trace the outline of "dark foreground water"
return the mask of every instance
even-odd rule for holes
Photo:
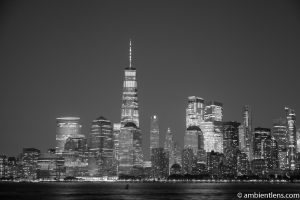
[[[76,183],[74,182],[66,183],[5,183],[1,182],[0,185],[0,200],[8,199],[25,200],[41,199],[50,200],[85,200],[94,199],[109,200],[113,199],[128,200],[145,200],[149,199],[158,200],[199,200],[238,199],[237,194],[239,191],[243,194],[250,193],[269,193],[269,192],[286,194],[293,193],[300,193],[300,184],[265,184],[237,183],[129,183],[129,188],[126,190],[126,183]]]

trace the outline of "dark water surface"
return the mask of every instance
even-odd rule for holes
[[[143,199],[164,200],[198,200],[237,199],[237,192],[246,193],[270,193],[268,192],[288,194],[289,193],[300,193],[300,184],[273,184],[229,183],[129,183],[129,189],[126,189],[126,183],[98,183],[94,182],[84,183],[78,183],[74,182],[66,183],[12,183],[9,182],[5,183],[1,182],[0,185],[0,200],[8,199],[25,200],[41,199],[50,200],[88,200],[93,199],[110,200],[114,199],[127,200]]]

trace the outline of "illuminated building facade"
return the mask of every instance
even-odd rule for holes
[[[155,148],[159,148],[159,122],[158,117],[157,115],[153,115],[152,117],[151,115],[150,124],[150,156],[151,158],[152,149]]]
[[[287,124],[287,142],[288,162],[288,166],[290,170],[295,170],[296,160],[296,144],[297,146],[296,137],[296,115],[294,110],[290,108],[286,107],[285,108]]]
[[[168,152],[165,151],[164,148],[154,148],[152,149],[151,158],[152,170],[153,178],[158,179],[158,178],[163,179],[168,177],[169,173],[169,165]]]
[[[184,147],[182,154],[182,173],[185,174],[192,174],[193,169],[195,164],[196,156],[194,154],[192,149],[191,148],[187,148],[185,149]]]
[[[208,101],[210,102],[206,102],[205,105],[204,119],[206,122],[223,121],[223,104],[219,102],[213,101]]]
[[[278,148],[278,152],[279,168],[282,170],[284,170],[288,168],[287,163],[287,134],[286,119],[280,118],[273,121],[272,134],[272,135],[275,139],[277,142]]]
[[[65,144],[68,138],[73,137],[83,137],[85,136],[81,134],[81,127],[82,127],[79,123],[80,118],[76,117],[62,117],[56,119],[57,121],[56,140],[56,152],[57,154],[61,154],[63,153],[65,148]]]
[[[247,154],[242,152],[239,152],[237,155],[237,175],[240,176],[247,175],[249,174],[250,166],[250,165]]]
[[[252,110],[250,106],[249,105],[245,105],[243,108],[243,121],[242,125],[244,129],[245,146],[246,147],[241,150],[246,153],[250,161],[253,159],[253,138],[252,121]]]
[[[113,126],[113,133],[114,149],[114,155],[116,162],[119,160],[119,136],[121,129],[121,123],[114,123]]]
[[[121,127],[125,127],[124,126],[127,122],[131,122],[135,123],[136,126],[139,127],[139,114],[137,86],[136,74],[136,70],[133,66],[132,68],[131,53],[131,42],[130,40],[129,59],[129,67],[125,68],[125,73],[123,85],[122,105],[121,112]]]
[[[278,169],[279,165],[278,160],[278,147],[277,142],[274,137],[269,136],[266,138],[262,139],[261,144],[262,144],[261,148],[262,150],[261,154],[261,158],[265,160],[266,162],[268,173],[270,170],[274,170]]]
[[[0,155],[0,178],[3,178],[7,176],[7,157],[4,155]]]
[[[40,150],[33,148],[23,148],[23,153],[22,151],[21,158],[22,170],[23,174],[22,177],[27,179],[30,180],[35,180],[37,177],[37,173],[38,164],[37,166],[39,155],[40,157]]]
[[[239,138],[239,149],[244,152],[247,152],[246,148],[245,137],[245,127],[242,125],[241,124],[238,128]]]
[[[93,121],[91,126],[91,130],[89,138],[89,149],[91,153],[93,153],[94,157],[95,157],[98,168],[98,175],[101,176],[110,176],[114,174],[112,166],[113,166],[114,158],[114,139],[112,123],[104,117],[101,116],[94,120]]]
[[[191,126],[196,126],[200,127],[200,123],[203,121],[204,113],[204,101],[202,98],[194,96],[189,96],[188,99],[188,104],[186,110],[186,128],[190,127]]]
[[[221,176],[222,174],[222,172],[220,168],[220,164],[222,163],[224,159],[224,155],[221,153],[216,152],[212,151],[207,153],[207,169],[209,173],[210,174],[215,177]]]
[[[212,151],[216,152],[223,153],[223,139],[222,126],[222,122],[216,121],[214,122],[202,122],[200,127],[203,134],[204,142],[204,149],[206,152],[210,152]]]
[[[201,129],[197,126],[191,126],[189,127],[188,127],[185,133],[184,140],[184,148],[187,149],[189,149],[188,148],[193,150],[194,155],[197,155],[198,149],[198,145],[199,135],[202,135]]]
[[[131,52],[131,42],[130,40],[129,51],[129,67],[125,68],[125,75],[123,85],[123,90],[121,112],[121,125],[119,137],[119,159],[118,174],[126,174],[124,175],[132,174],[138,171],[142,168],[143,164],[142,141],[142,137],[141,132],[139,128],[139,114],[137,92],[136,69],[132,67]]]
[[[143,158],[141,142],[141,138],[140,129],[138,129],[134,122],[127,122],[124,127],[121,127],[121,131],[119,137],[119,159],[118,174],[121,175],[121,174],[126,175],[133,175],[135,169],[139,169],[142,168],[143,164]]]
[[[224,151],[229,148],[239,148],[239,129],[240,123],[233,121],[229,121],[231,122],[223,122],[223,145]]]
[[[165,152],[169,153],[168,154],[169,160],[169,169],[174,163],[175,165],[175,145],[173,133],[172,133],[170,128],[167,129],[167,130],[164,146]]]
[[[271,129],[258,127],[254,129],[254,145],[253,143],[254,150],[253,148],[254,155],[254,159],[262,159],[262,142],[265,138],[266,139],[271,136],[271,134],[270,130]]]

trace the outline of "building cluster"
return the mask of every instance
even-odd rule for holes
[[[186,125],[184,135],[184,144],[183,148],[179,146],[171,129],[167,129],[164,142],[160,142],[159,116],[155,115],[150,117],[150,160],[144,160],[142,148],[142,137],[146,137],[141,131],[139,121],[139,111],[136,72],[136,68],[132,67],[131,54],[131,43],[130,41],[129,56],[129,67],[125,68],[120,122],[114,123],[102,116],[92,121],[89,134],[82,134],[80,121],[79,117],[63,117],[57,118],[56,143],[56,148],[43,153],[34,148],[24,148],[22,153],[16,157],[0,156],[0,178],[29,180],[44,179],[60,180],[67,177],[87,177],[103,179],[127,178],[164,179],[173,176],[191,175],[215,178],[234,178],[246,176],[256,176],[262,178],[272,175],[276,176],[300,171],[300,129],[296,130],[296,116],[294,110],[290,108],[285,107],[285,116],[274,121],[272,128],[252,127],[252,112],[250,106],[243,106],[241,123],[234,121],[223,121],[223,104],[215,101],[208,101],[196,96],[188,96],[186,111]]]

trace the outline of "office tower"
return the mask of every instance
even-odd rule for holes
[[[254,154],[254,158],[251,162],[252,173],[255,175],[259,176],[260,177],[264,176],[268,171],[267,167],[266,160],[262,159],[256,159]]]
[[[204,120],[207,122],[219,121],[223,121],[223,104],[219,102],[214,101],[210,101],[206,103],[205,103]]]
[[[158,179],[164,179],[168,177],[169,173],[169,164],[168,153],[163,149],[165,148],[153,148],[152,151],[151,156],[151,160],[152,168],[153,178]]]
[[[262,139],[261,144],[261,159],[264,159],[266,162],[268,173],[270,170],[274,170],[278,169],[278,147],[277,142],[274,137],[268,136],[266,138]]]
[[[216,152],[223,153],[223,143],[222,122],[218,121],[213,121],[215,122],[202,122],[200,128],[203,134],[204,142],[204,149],[206,152],[210,152],[212,151]]]
[[[114,149],[114,156],[116,161],[120,160],[119,159],[119,136],[121,129],[121,123],[113,123],[113,133]]]
[[[18,171],[19,165],[18,165],[16,157],[8,157],[7,162],[7,173],[8,177],[10,177],[14,179],[18,177]]]
[[[246,148],[242,151],[245,152],[247,155],[249,160],[251,161],[253,158],[253,142],[252,117],[252,110],[250,106],[249,105],[245,105],[243,108],[243,122],[242,124],[244,128],[245,147]]]
[[[297,143],[297,153],[300,153],[300,129],[298,129],[296,133]]]
[[[172,133],[170,128],[168,127],[166,135],[166,137],[164,145],[165,152],[167,152],[169,157],[169,169],[174,163],[175,165],[175,153],[174,138],[173,133]]]
[[[37,164],[40,153],[40,150],[33,148],[23,148],[23,151],[21,155],[21,160],[23,175],[22,177],[27,179],[28,180],[35,180],[37,177]]]
[[[201,129],[197,126],[191,126],[189,127],[188,127],[185,133],[184,140],[184,148],[187,149],[189,149],[188,148],[193,150],[194,155],[197,155],[198,149],[198,143],[199,135],[202,135]]]
[[[288,166],[290,170],[295,170],[296,154],[296,144],[297,146],[296,139],[296,115],[294,110],[290,108],[286,107],[285,108],[287,124],[287,139],[288,161]]]
[[[138,105],[137,92],[136,69],[132,67],[131,52],[131,42],[130,40],[129,53],[129,67],[125,68],[125,74],[123,86],[123,90],[121,112],[121,127],[119,137],[119,159],[118,174],[131,174],[140,171],[143,165],[142,142],[142,138],[141,131],[139,128],[139,118]]]
[[[262,159],[262,141],[267,138],[270,137],[271,133],[270,134],[270,130],[271,129],[258,127],[254,129],[254,134],[253,147],[254,159]]]
[[[151,158],[151,153],[153,148],[159,148],[159,122],[158,117],[157,115],[153,115],[152,117],[151,115],[150,124],[150,156]]]
[[[272,134],[272,135],[275,139],[277,141],[278,147],[278,152],[279,168],[282,170],[284,170],[288,168],[287,163],[287,134],[286,119],[280,118],[273,121]]]
[[[8,160],[7,162],[7,157],[4,155],[0,155],[0,178],[5,178],[7,175],[7,164]]]
[[[174,145],[175,159],[175,163],[180,165],[181,167],[182,165],[182,157],[181,152],[182,152],[181,148],[177,142],[175,140]]]
[[[65,144],[68,138],[73,137],[83,137],[85,136],[81,134],[81,126],[79,123],[80,118],[76,117],[62,117],[57,119],[56,140],[56,154],[61,154],[63,153],[65,148]]]
[[[182,173],[185,174],[192,174],[192,170],[193,170],[196,158],[194,154],[192,149],[189,148],[185,149],[184,147],[182,154]]]
[[[124,127],[121,127],[121,132],[119,136],[119,159],[118,174],[129,175],[134,175],[132,174],[138,175],[134,173],[134,172],[141,169],[143,165],[143,159],[141,142],[141,136],[140,131],[133,122],[127,122]]]
[[[240,176],[247,175],[249,174],[250,166],[250,165],[247,154],[240,151],[239,153],[238,151],[237,158],[237,175]]]
[[[239,138],[239,149],[244,152],[247,152],[245,138],[245,127],[242,125],[241,124],[238,128]]]
[[[126,67],[124,72],[125,72],[124,80],[123,85],[122,106],[121,111],[121,127],[125,127],[123,126],[128,122],[133,122],[139,129],[139,111],[138,100],[137,87],[136,72],[136,68],[132,67],[131,50],[131,41],[130,39],[129,54],[129,67]]]
[[[191,126],[196,126],[200,127],[200,123],[203,121],[204,113],[204,101],[202,98],[194,96],[189,96],[188,99],[188,104],[186,110],[186,129]]]
[[[223,122],[223,147],[225,152],[227,150],[225,149],[234,148],[238,148],[239,146],[239,129],[240,123],[234,121],[231,121],[227,122]]]
[[[221,153],[216,152],[212,151],[207,153],[207,167],[208,173],[212,176],[217,177],[222,175],[221,172],[220,165],[223,161],[224,159],[224,155]]]

